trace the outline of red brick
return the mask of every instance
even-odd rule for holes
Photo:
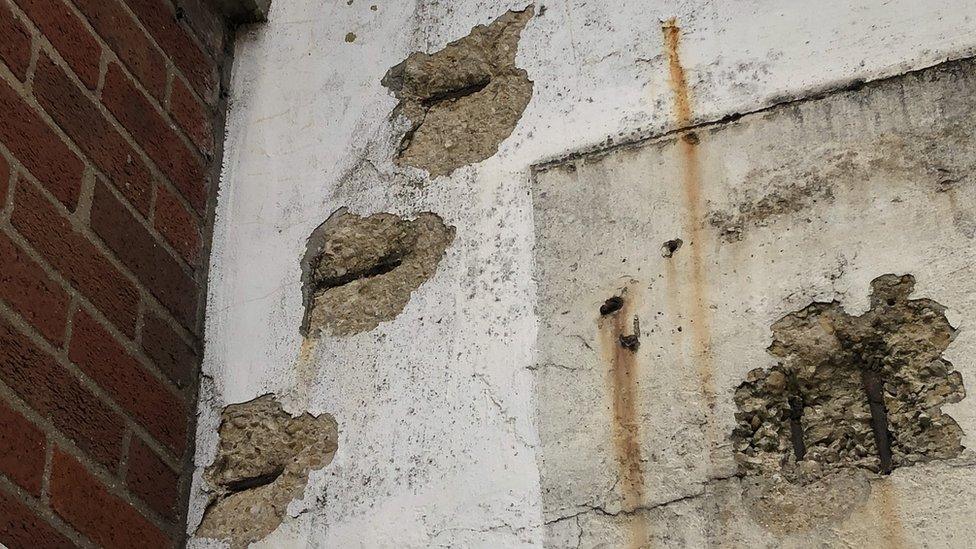
[[[0,401],[0,472],[25,490],[38,497],[40,493],[45,461],[46,437],[38,428],[20,414]]]
[[[138,437],[133,437],[128,458],[126,484],[131,492],[137,496],[159,514],[171,520],[176,520],[178,516],[177,507],[179,492],[179,475],[171,469]]]
[[[45,54],[39,59],[34,81],[34,93],[42,106],[81,149],[143,215],[148,212],[151,199],[152,179],[149,170],[133,149],[118,131],[114,128],[100,109]]]
[[[216,58],[223,54],[228,31],[227,22],[223,15],[216,10],[212,1],[206,0],[179,0],[179,2],[174,2],[182,12],[177,15],[178,20],[185,22],[204,47],[208,53]]]
[[[195,281],[183,269],[176,258],[163,248],[157,240],[123,205],[105,185],[99,182],[95,190],[91,213],[91,227],[160,302],[171,311],[182,324],[192,331],[195,327],[198,290]]]
[[[201,96],[209,102],[215,101],[218,83],[216,62],[194,41],[190,32],[178,23],[175,11],[169,1],[151,0],[125,0],[129,6],[162,48]]]
[[[7,234],[0,232],[0,297],[48,340],[59,346],[63,343],[68,307],[70,299],[61,286],[51,280],[41,267],[19,246],[12,241]]]
[[[19,95],[6,83],[0,80],[0,140],[25,167],[34,176],[60,201],[67,207],[72,210],[76,207],[81,187],[81,180],[84,168],[82,160],[70,150],[62,140]]]
[[[164,97],[168,70],[164,55],[141,28],[120,0],[74,0],[75,5],[87,18],[96,31],[149,92],[160,101]]]
[[[0,42],[0,58],[21,82],[26,79],[30,61],[32,40],[30,32],[24,24],[14,16],[13,12],[7,4],[0,2],[0,34],[3,38]]]
[[[59,431],[72,440],[87,454],[107,467],[112,468],[118,463],[122,450],[123,422],[72,374],[52,357],[37,347],[27,338],[4,320],[0,318],[0,379],[32,408],[42,416],[49,419]]]
[[[102,95],[102,102],[116,117],[156,164],[170,179],[184,195],[198,212],[202,212],[206,202],[206,173],[202,159],[183,142],[174,128],[122,71],[118,64],[109,64]]]
[[[165,320],[147,311],[144,323],[142,337],[142,347],[146,353],[163,373],[180,388],[187,387],[195,377],[199,362],[199,357],[194,348],[186,344],[182,339]]]
[[[115,402],[125,410],[155,437],[181,455],[185,445],[187,415],[185,406],[177,396],[133,358],[113,336],[84,311],[79,310],[73,319],[72,337],[69,349],[69,358],[74,363],[109,394]]]
[[[7,493],[0,488],[0,546],[4,546],[10,549],[60,549],[78,547],[74,543],[55,530],[47,521],[21,502],[18,496]]]
[[[149,548],[172,547],[174,542],[144,517],[131,505],[112,493],[80,463],[72,457],[56,449],[53,457],[50,486],[51,506],[57,514],[98,545],[107,548]]]
[[[85,85],[92,90],[96,88],[100,70],[101,46],[79,17],[61,0],[15,0],[60,54]]]
[[[155,218],[155,227],[164,237],[190,265],[196,265],[198,260],[200,244],[200,227],[196,217],[190,213],[170,190],[163,185],[158,185]]]
[[[214,147],[213,124],[208,107],[197,98],[181,78],[174,78],[173,87],[170,99],[170,111],[176,121],[202,153],[209,156],[213,154]]]
[[[135,286],[111,264],[105,256],[82,234],[74,230],[67,219],[37,189],[22,180],[15,190],[15,205],[11,219],[12,224],[51,265],[127,335],[133,335],[140,296]]]

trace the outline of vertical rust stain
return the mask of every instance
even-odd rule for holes
[[[690,290],[686,304],[688,309],[689,330],[693,346],[692,350],[701,393],[705,402],[706,436],[707,451],[711,461],[718,438],[711,416],[716,402],[716,394],[710,345],[711,341],[710,319],[703,252],[705,242],[701,168],[698,150],[700,139],[699,135],[692,131],[684,131],[677,141],[682,163],[681,183],[684,191],[686,212],[685,231],[690,235],[689,250],[690,270],[689,274]],[[673,96],[676,123],[679,130],[688,127],[693,121],[690,90],[679,53],[682,31],[673,17],[662,24],[664,43],[668,60],[669,80]]]
[[[678,126],[683,127],[688,126],[692,118],[692,114],[689,89],[684,69],[681,63],[679,53],[681,30],[674,17],[661,24],[665,40],[665,46],[668,58],[670,82],[674,96],[674,108]]]
[[[315,353],[320,338],[307,336],[302,338],[302,343],[294,365],[295,377],[295,385],[292,389],[292,393],[295,399],[302,409],[308,408],[310,404],[310,392],[315,380],[315,365],[314,361]]]
[[[877,510],[879,517],[878,521],[880,534],[883,541],[883,546],[889,549],[901,549],[907,547],[903,525],[898,512],[896,497],[890,478],[885,478],[874,486],[878,491],[878,506]]]
[[[622,307],[608,314],[602,315],[597,322],[602,349],[609,368],[608,381],[610,386],[612,435],[615,457],[617,462],[619,479],[618,484],[622,498],[622,510],[626,512],[638,510],[644,502],[645,489],[641,450],[640,416],[638,408],[639,386],[636,348],[629,347],[624,344],[628,337],[635,335],[635,295],[625,288],[619,296],[623,301]],[[645,519],[638,513],[629,518],[630,548],[646,547],[647,529]]]

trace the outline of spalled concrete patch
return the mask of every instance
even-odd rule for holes
[[[740,473],[744,475],[743,500],[750,502],[755,521],[777,532],[799,531],[844,519],[868,499],[871,473],[887,474],[894,468],[960,455],[962,431],[956,421],[941,410],[943,404],[959,402],[965,395],[961,375],[941,356],[957,332],[946,319],[944,307],[928,299],[907,299],[916,284],[912,276],[883,275],[872,282],[871,309],[859,316],[849,315],[838,302],[815,303],[785,316],[773,325],[774,340],[768,350],[780,362],[769,370],[753,369],[735,392],[737,426],[731,436]]]
[[[344,336],[371,330],[381,322],[394,319],[408,303],[411,293],[433,275],[448,246],[453,242],[455,229],[444,224],[440,217],[432,213],[422,213],[412,220],[406,220],[392,214],[380,213],[363,218],[340,209],[315,230],[309,238],[306,254],[302,262],[305,309],[302,331],[303,335],[314,335],[323,330],[333,335]]]
[[[267,536],[281,524],[289,502],[303,494],[310,470],[323,468],[331,461],[337,449],[338,432],[335,420],[327,414],[313,416],[307,413],[295,418],[284,411],[273,395],[265,395],[249,402],[227,406],[223,412],[219,433],[220,439],[217,458],[205,472],[204,477],[214,489],[215,495],[196,533],[198,537],[228,540],[234,548],[246,546]]]
[[[408,118],[413,125],[403,138],[396,163],[426,169],[433,176],[447,175],[460,167],[487,159],[497,152],[499,143],[510,135],[532,96],[533,84],[528,78],[526,71],[514,65],[521,32],[534,13],[534,7],[530,6],[521,11],[509,11],[487,26],[481,25],[474,27],[469,35],[432,54],[416,52],[388,71],[381,82],[401,100],[396,110]]]
[[[922,461],[952,458],[960,454],[962,431],[955,420],[941,411],[944,404],[958,402],[966,395],[961,376],[942,355],[956,333],[945,317],[945,307],[927,299],[908,299],[915,282],[912,276],[883,275],[872,282],[871,309],[860,316],[850,316],[838,302],[815,303],[786,316],[773,325],[774,340],[768,351],[780,361],[771,370],[754,369],[735,393],[737,427],[732,436],[740,471],[746,474],[780,474],[793,481],[812,480],[839,468],[858,467],[883,473]]]

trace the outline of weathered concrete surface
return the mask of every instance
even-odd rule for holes
[[[686,526],[702,537],[684,544],[819,546],[863,539],[869,546],[896,535],[911,547],[930,538],[963,540],[976,534],[972,522],[946,524],[943,506],[932,507],[943,489],[976,496],[972,451],[959,455],[959,434],[976,432],[976,405],[965,399],[962,381],[976,377],[976,338],[953,328],[944,315],[946,306],[957,323],[976,312],[972,220],[976,214],[976,155],[966,144],[976,137],[973,61],[956,63],[693,130],[539,167],[535,177],[540,332],[537,406],[541,442],[539,450],[545,518],[554,524],[549,541],[561,546],[567,523],[579,516],[584,541],[610,536],[627,546],[666,543]],[[790,373],[810,399],[796,418],[809,455],[795,460],[787,404],[740,394],[742,383],[761,377],[768,393]],[[610,295],[621,295],[627,306],[611,314],[640,320],[640,348],[623,352],[602,306]],[[889,447],[887,468],[873,433],[874,411],[865,376],[878,375]],[[714,213],[746,212],[731,238]],[[667,257],[659,244],[679,235],[686,243]],[[849,467],[874,471],[896,468],[890,476],[852,476]],[[777,415],[777,422],[741,413],[756,408]],[[782,190],[822,188],[816,203],[806,194]],[[733,446],[729,433],[748,431],[751,438]],[[966,500],[953,503],[976,513],[976,504]],[[911,465],[931,461],[923,476]],[[658,506],[680,500],[684,511]],[[865,515],[886,514],[865,526]]]
[[[972,533],[969,519],[973,513],[971,477],[965,470],[976,465],[972,460],[915,466],[885,479],[858,483],[859,490],[833,494],[833,499],[817,497],[816,493],[799,508],[809,512],[806,517],[817,515],[847,518],[814,530],[804,529],[802,524],[793,524],[797,528],[792,535],[777,534],[777,528],[783,525],[781,505],[770,504],[768,514],[758,516],[743,496],[743,488],[738,481],[716,481],[701,491],[701,495],[631,514],[608,515],[598,511],[589,511],[557,521],[549,526],[548,547],[635,547],[632,536],[634,521],[641,521],[647,533],[646,547],[871,547],[896,548],[919,547],[969,547]],[[914,501],[910,507],[903,504],[906,498]],[[846,515],[837,514],[845,508],[851,508]],[[826,508],[822,507],[825,501],[836,504]],[[945,489],[933,490],[932,485],[941,485]],[[791,514],[788,518],[795,519],[799,514]],[[767,527],[763,521],[773,521]]]
[[[237,44],[225,160],[215,227],[196,462],[198,472],[187,530],[194,531],[208,500],[202,476],[216,455],[222,407],[274,392],[289,413],[333,414],[341,427],[338,452],[330,465],[310,474],[303,498],[290,503],[282,525],[259,545],[279,547],[503,547],[544,545],[553,500],[540,489],[535,401],[553,392],[553,382],[536,386],[534,370],[552,370],[539,359],[536,281],[551,244],[535,233],[531,164],[672,129],[684,123],[675,114],[670,61],[660,23],[676,16],[689,118],[699,123],[753,110],[855,79],[869,80],[971,54],[976,40],[976,6],[970,0],[825,0],[811,6],[772,0],[722,2],[701,0],[536,2],[536,13],[521,32],[515,62],[533,83],[532,97],[512,132],[493,155],[433,181],[421,170],[400,166],[393,161],[409,124],[389,116],[399,101],[380,83],[387,70],[415,52],[431,53],[529,2],[476,0],[395,2],[292,0],[273,2],[268,24],[242,32]],[[912,273],[918,278],[915,295],[949,306],[948,317],[960,332],[945,354],[969,384],[974,347],[969,335],[973,300],[944,261],[921,270],[914,260],[893,264],[903,249],[913,249],[915,234],[899,237],[898,255],[864,243],[855,258],[850,240],[890,238],[891,230],[848,231],[843,224],[866,216],[891,198],[877,175],[864,193],[847,193],[841,206],[863,194],[855,212],[836,208],[813,189],[809,209],[759,219],[755,214],[736,219],[742,202],[758,205],[775,187],[741,186],[702,206],[703,232],[723,255],[700,257],[716,307],[745,294],[762,306],[729,326],[714,327],[737,360],[716,378],[716,436],[725,437],[734,425],[732,393],[752,367],[768,368],[772,322],[817,300],[839,299],[853,315],[866,311],[869,282],[878,275]],[[313,229],[341,206],[362,217],[385,211],[408,219],[433,211],[457,232],[433,276],[414,291],[400,315],[368,332],[338,338],[326,335],[305,346],[298,330],[303,314],[300,259]],[[727,540],[775,539],[754,522],[735,479],[702,486],[697,454],[703,439],[696,373],[657,357],[654,338],[641,334],[636,373],[654,376],[649,401],[667,413],[640,427],[641,436],[667,441],[662,454],[686,454],[665,471],[684,494],[716,493],[657,509],[664,522],[647,525],[648,535],[702,545],[708,524],[736,523]],[[967,468],[938,462],[896,469],[887,487],[863,496],[890,507],[863,507],[842,527],[824,534],[829,542],[858,544],[877,534],[881,516],[900,516],[907,532],[925,528],[932,546],[958,545],[972,536],[932,525],[963,523],[972,515]],[[630,189],[612,207],[646,207],[662,213],[660,224],[643,211],[639,243],[629,235],[637,221],[589,225],[594,234],[625,227],[620,240],[661,261],[665,241],[683,239],[670,261],[684,270],[696,247],[673,207]],[[811,212],[828,216],[839,239],[814,241],[790,272],[771,245],[750,259],[750,237],[780,233],[786,246]],[[918,231],[941,222],[951,239],[966,225],[965,194],[957,193],[960,206],[952,211],[948,193],[937,215],[905,213]],[[823,158],[779,157],[779,191],[789,191],[791,162],[850,183],[825,149]],[[829,143],[834,132],[855,133],[870,120],[843,114],[803,123]],[[584,546],[613,541],[630,530],[607,530],[615,522],[584,508]],[[593,333],[599,308],[621,285],[608,284],[585,298],[585,335]],[[573,217],[606,208],[615,172],[597,181],[609,194],[580,200]],[[968,398],[945,409],[964,429],[963,445],[972,446]],[[727,266],[731,255],[740,282],[727,288],[711,282],[716,262]],[[746,155],[723,155],[723,165],[740,179],[758,148]],[[610,404],[603,378],[577,409]],[[620,258],[610,245],[603,256],[587,258],[619,276]],[[729,214],[742,239],[716,238],[721,213]],[[715,452],[719,459],[718,477],[735,471],[729,442]],[[607,431],[597,440],[605,449],[605,471],[620,471]],[[641,308],[657,310],[660,294],[641,289]],[[589,352],[577,338],[565,337],[566,357]],[[565,545],[576,546],[575,517],[553,524],[571,535]],[[651,477],[642,489],[649,499],[667,501]],[[643,175],[682,185],[656,164]],[[948,240],[926,252],[950,258],[956,251]],[[912,495],[918,519],[900,508],[903,494]],[[637,309],[642,333],[656,326],[654,318]],[[902,199],[923,196],[919,188],[900,185]],[[679,380],[689,385],[676,392],[653,389]],[[909,154],[894,154],[893,164],[915,162]],[[727,501],[722,514],[697,512]],[[664,477],[647,462],[639,462],[644,473]],[[581,454],[573,466],[588,467],[590,454]],[[688,325],[674,339],[688,346]],[[915,97],[906,97],[906,110],[915,113]],[[785,137],[771,150],[788,152]],[[573,408],[562,423],[576,421]]]

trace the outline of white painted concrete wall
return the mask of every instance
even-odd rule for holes
[[[545,538],[537,457],[533,368],[537,333],[533,216],[529,166],[611,140],[658,133],[675,125],[660,21],[676,16],[683,31],[681,57],[688,72],[695,121],[713,120],[854,79],[873,79],[972,54],[976,45],[976,4],[971,0],[823,0],[814,4],[797,0],[678,0],[554,1],[524,29],[518,59],[535,83],[534,96],[515,131],[491,159],[418,186],[423,174],[395,169],[390,158],[400,134],[389,115],[397,101],[379,84],[385,71],[415,50],[434,51],[525,1],[276,0],[266,25],[242,32],[237,41],[227,139],[213,247],[195,479],[188,530],[194,530],[205,505],[198,472],[213,460],[219,409],[273,391],[295,412],[332,413],[340,425],[339,450],[331,466],[312,474],[305,498],[290,505],[292,517],[264,543],[270,547],[390,547],[543,545]],[[402,315],[371,332],[341,339],[325,337],[315,349],[311,368],[297,368],[302,341],[298,331],[302,315],[299,261],[311,230],[341,206],[359,214],[433,211],[457,228],[457,237],[434,278],[417,290]]]

